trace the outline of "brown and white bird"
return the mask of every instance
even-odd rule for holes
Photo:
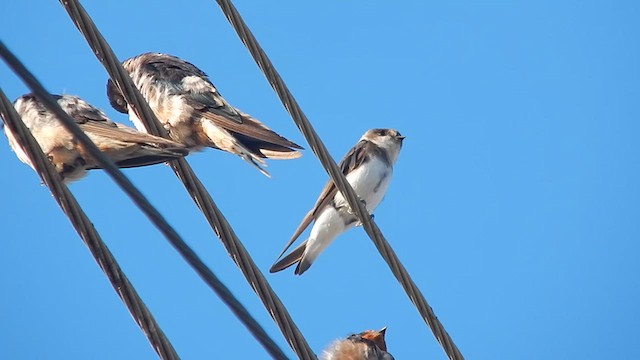
[[[337,340],[324,350],[320,357],[320,360],[394,360],[393,356],[387,352],[385,337],[386,327],[378,331],[368,330],[358,334],[351,335],[345,339]]]
[[[345,156],[339,165],[342,172],[370,213],[377,207],[386,192],[392,176],[393,168],[400,151],[404,137],[397,130],[389,129],[371,129],[366,132],[359,141]],[[281,271],[297,263],[295,274],[300,275],[306,271],[318,256],[337,236],[354,226],[358,225],[358,220],[341,193],[339,193],[333,181],[329,180],[323,189],[313,208],[308,212],[279,256],[279,258],[314,220],[309,238],[289,254],[274,264],[270,269],[272,273]]]
[[[239,156],[268,177],[268,172],[263,168],[266,164],[263,159],[291,159],[300,157],[302,147],[274,132],[257,120],[233,107],[222,97],[205,73],[192,64],[172,55],[157,53],[145,53],[123,61],[123,66],[129,73],[134,83],[172,139],[183,144],[191,150],[200,150],[205,147],[216,148]],[[131,108],[116,85],[110,79],[107,84],[107,94],[111,104],[118,111],[129,114],[131,120],[139,131],[146,131],[145,127]]]
[[[178,158],[189,153],[180,143],[150,135],[111,121],[103,112],[76,96],[70,95],[52,95],[65,112],[71,116],[79,126],[97,146],[102,151],[117,165],[122,168],[136,167],[155,164]],[[67,130],[59,119],[51,112],[32,94],[26,94],[15,100],[14,105],[17,112],[63,180],[69,182],[85,176],[87,170],[101,168],[75,137]],[[8,126],[3,126],[10,146],[20,160],[36,170],[34,166],[15,135]]]

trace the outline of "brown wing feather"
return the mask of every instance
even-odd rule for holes
[[[301,146],[279,135],[273,131],[263,126],[259,125],[256,120],[243,116],[243,122],[239,123],[228,118],[227,114],[218,112],[206,111],[197,110],[197,115],[212,121],[217,125],[229,131],[244,135],[253,139],[267,143],[295,149],[302,149]]]
[[[174,160],[185,155],[185,154],[175,149],[171,149],[167,148],[162,150],[154,149],[158,152],[148,154],[143,156],[139,155],[131,158],[126,158],[122,160],[116,161],[115,160],[115,164],[120,168],[132,168],[139,167],[164,163],[168,161]]]
[[[251,137],[236,133],[232,133],[235,138],[246,148],[255,155],[262,158],[277,159],[293,159],[302,156],[301,152],[292,148],[273,144],[258,140]]]
[[[79,98],[74,96],[61,96],[58,102],[63,108],[85,132],[105,137],[119,140],[125,142],[140,143],[144,144],[151,143],[168,145],[179,148],[184,146],[173,141],[137,131],[112,121],[101,111]]]
[[[337,188],[331,178],[325,185],[312,209],[307,213],[298,227],[278,257],[282,256],[295,241],[316,218],[320,210],[324,209],[334,198],[337,192]],[[366,159],[368,151],[366,150],[371,146],[376,146],[365,140],[361,140],[352,148],[349,151],[341,161],[339,165],[341,171],[345,176],[352,171],[358,168]]]
[[[112,159],[118,167],[123,168],[137,167],[158,164],[184,156],[188,154],[188,150],[183,145],[170,140],[137,131],[116,123],[106,120],[81,118],[77,113],[74,118],[84,132],[93,136],[98,136],[113,139],[126,145],[120,150],[115,150],[116,152],[120,151],[127,152],[136,149],[136,156],[124,156],[121,160],[113,153],[110,152]],[[157,148],[152,144],[162,144],[170,147],[165,148]],[[87,168],[102,168],[96,164]]]
[[[115,123],[111,123],[91,121],[87,121],[87,122],[80,124],[81,129],[86,132],[99,136],[116,139],[125,142],[148,144],[161,144],[179,148],[185,147],[181,144],[171,140],[140,132]]]

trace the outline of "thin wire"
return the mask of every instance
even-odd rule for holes
[[[249,330],[253,335],[274,359],[287,359],[283,352],[260,325],[217,277],[188,246],[162,216],[122,173],[109,158],[105,156],[72,119],[57,103],[55,99],[46,91],[38,81],[7,48],[0,40],[0,55],[13,71],[23,80],[36,96],[62,123],[77,139],[84,148],[133,201],[162,233],[171,244],[192,267]]]
[[[300,359],[309,360],[315,360],[316,356],[292,319],[287,309],[275,293],[245,248],[242,244],[206,189],[199,180],[184,158],[171,162],[172,168],[223,244],[230,256],[239,268],[248,282],[278,326],[288,343]],[[111,78],[119,88],[126,100],[151,134],[166,137],[166,133],[149,107],[146,101],[135,86],[106,41],[102,36],[89,16],[77,0],[60,0],[75,25],[84,36],[97,58],[103,65]]]
[[[22,121],[11,103],[0,88],[0,113],[9,129],[15,134],[31,161],[40,177],[50,190],[55,200],[66,215],[104,273],[133,318],[145,335],[153,348],[161,359],[168,360],[177,360],[179,357],[172,345],[122,270],[93,225],[81,208],[75,198],[61,181],[59,176],[49,161],[47,161],[40,147]]]
[[[301,132],[320,161],[325,170],[336,184],[340,192],[344,194],[351,208],[355,210],[366,232],[417,309],[450,359],[463,359],[462,355],[451,338],[435,315],[422,294],[396,255],[367,211],[365,206],[358,198],[354,191],[329,154],[326,148],[293,96],[269,59],[233,5],[230,0],[216,0],[224,14],[279,97],[285,107],[292,117],[294,122]]]

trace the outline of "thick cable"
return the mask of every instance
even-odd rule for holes
[[[302,110],[271,62],[247,26],[230,0],[215,0],[243,43],[246,47],[291,116],[294,122],[309,144],[313,152],[319,159],[323,167],[343,195],[362,223],[365,230],[412,302],[419,312],[450,359],[463,359],[462,355],[436,316],[424,297],[375,223],[334,161]]]
[[[182,239],[178,234],[166,221],[163,217],[107,156],[103,154],[74,121],[57,103],[55,99],[49,94],[39,82],[7,48],[0,40],[0,55],[9,66],[27,85],[42,104],[58,118],[65,127],[82,145],[87,152],[107,173],[122,190],[127,194],[171,244],[207,284],[230,309],[235,315],[274,359],[288,359],[282,351],[266,332],[229,290]]]
[[[101,238],[99,234],[74,197],[63,183],[52,165],[45,157],[40,147],[22,121],[12,104],[0,88],[0,113],[6,125],[15,135],[30,159],[42,181],[46,184],[57,203],[68,218],[72,225],[91,253],[98,265],[107,277],[111,285],[124,304],[135,321],[145,335],[161,360],[175,360],[180,359],[174,348],[138,294]]]
[[[245,248],[242,244],[206,189],[199,180],[184,158],[171,162],[172,168],[223,244],[229,254],[276,323],[288,343],[300,359],[309,360],[315,360],[316,356],[292,319],[287,309],[275,293]],[[92,20],[77,0],[59,0],[78,29],[84,36],[99,61],[103,64],[111,79],[120,89],[128,104],[132,107],[139,119],[143,122],[149,133],[166,137],[166,133],[143,97],[135,86],[106,41],[99,32]]]

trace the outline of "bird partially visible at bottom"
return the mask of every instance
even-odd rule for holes
[[[396,129],[372,129],[365,132],[358,142],[345,156],[339,164],[340,169],[364,205],[370,214],[381,201],[388,188],[393,172],[393,167],[401,149],[404,138]],[[278,272],[296,264],[295,275],[301,275],[308,269],[318,256],[338,235],[359,224],[358,219],[343,196],[330,179],[323,189],[313,208],[308,212],[281,253],[278,258],[282,256],[308,226],[314,221],[309,238],[301,243],[297,248],[274,264],[270,269],[271,273]]]
[[[74,95],[52,95],[60,106],[75,122],[98,148],[114,162],[118,167],[125,168],[137,167],[161,163],[187,155],[189,151],[177,142],[137,131],[124,125],[113,122],[100,110]],[[32,94],[27,94],[19,97],[14,103],[14,107],[63,181],[68,182],[80,179],[86,175],[87,170],[99,169],[100,165],[89,154],[74,135],[68,131],[61,121]],[[6,124],[4,130],[10,146],[20,160],[35,170],[34,166],[17,137]]]
[[[369,330],[356,334],[351,335],[345,339],[341,339],[337,340],[328,346],[323,352],[319,358],[321,360],[394,360],[393,356],[387,352],[387,348],[385,338],[386,327],[378,331]]]

